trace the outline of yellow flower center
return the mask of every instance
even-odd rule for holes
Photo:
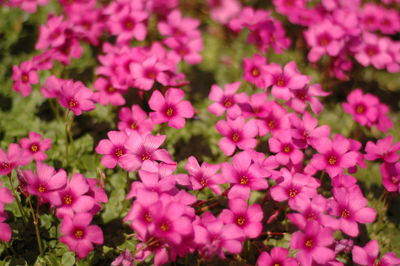
[[[166,111],[166,115],[169,117],[171,117],[173,115],[174,111],[170,106]]]
[[[237,143],[240,139],[240,137],[238,133],[234,133],[232,136],[232,138],[233,142]]]
[[[75,231],[74,234],[76,238],[81,239],[83,238],[84,234],[83,230],[82,230],[79,229]]]
[[[71,195],[67,195],[63,197],[64,204],[69,205],[71,205],[73,201]]]
[[[236,221],[239,226],[241,226],[245,224],[246,220],[244,217],[240,216],[241,217],[238,217]]]
[[[341,216],[341,217],[346,218],[348,218],[350,216],[350,212],[346,209],[344,209],[343,211],[342,209]]]
[[[336,156],[332,155],[331,155],[328,160],[328,163],[331,165],[335,165],[337,163],[337,159]]]
[[[37,189],[40,193],[42,193],[46,192],[47,189],[45,189],[47,188],[42,185],[39,185]]]
[[[122,157],[120,156],[124,155],[124,151],[120,148],[115,149],[115,152],[114,152],[117,157]]]
[[[37,144],[32,144],[30,149],[31,149],[32,152],[36,152],[40,149],[39,148]]]
[[[243,185],[247,185],[249,180],[247,176],[242,176],[240,179],[240,184]]]

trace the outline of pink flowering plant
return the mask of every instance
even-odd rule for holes
[[[303,265],[400,265],[400,113],[398,103],[400,96],[400,1],[288,0],[261,1],[217,0],[129,0],[102,1],[94,0],[0,0],[0,265],[133,265]]]

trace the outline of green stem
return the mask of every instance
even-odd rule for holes
[[[29,196],[28,201],[31,211],[31,213],[33,218],[33,222],[35,229],[37,242],[40,254],[41,255],[43,255],[43,248],[41,239],[40,235],[39,224],[39,218],[38,220],[39,213],[38,215],[39,207],[39,202],[37,203],[36,214],[35,212],[32,205],[30,198]]]
[[[66,165],[70,164],[69,163],[69,145],[72,145],[72,148],[74,148],[73,141],[72,132],[71,132],[74,116],[70,116],[71,112],[68,109],[65,113],[64,119],[65,127],[65,155]]]
[[[14,187],[13,181],[10,173],[8,176],[9,180],[13,195],[16,200],[19,210],[21,214],[24,226],[26,226],[27,220],[26,220],[27,218],[24,210],[23,209],[21,202],[19,198],[19,196],[16,191]]]

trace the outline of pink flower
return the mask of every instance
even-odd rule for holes
[[[262,89],[266,87],[265,85],[265,81],[266,69],[265,70],[267,60],[266,59],[266,58],[258,54],[256,54],[251,58],[245,58],[243,61],[243,66],[244,74],[243,79],[249,82]]]
[[[8,150],[7,154],[4,150],[0,149],[0,175],[7,175],[11,173],[14,168],[18,166],[22,166],[28,164],[31,160],[29,155],[25,150],[21,149],[19,145],[17,144],[12,143],[8,145]]]
[[[287,165],[290,161],[294,164],[298,164],[302,161],[304,156],[302,152],[294,145],[290,131],[283,131],[275,136],[277,137],[272,137],[268,140],[269,148],[271,152],[277,153],[275,157],[276,161],[282,165]]]
[[[126,248],[123,252],[121,252],[119,256],[111,263],[111,266],[134,266],[134,258],[131,252]]]
[[[24,178],[27,184],[27,191],[29,194],[38,196],[43,203],[48,201],[53,202],[58,196],[58,190],[63,189],[66,184],[67,180],[67,175],[64,169],[60,169],[56,172],[54,168],[45,164],[41,162],[36,162],[36,174],[31,170],[27,170],[23,171]]]
[[[257,134],[258,130],[255,119],[252,119],[245,123],[245,119],[241,116],[233,120],[228,119],[228,121],[222,120],[218,121],[216,125],[215,125],[217,130],[223,137],[218,143],[219,148],[223,151],[225,155],[230,156],[233,154],[236,148],[243,150],[252,149],[256,147],[257,141],[255,138]]]
[[[377,143],[376,144],[371,141],[368,141],[365,148],[365,159],[370,160],[375,160],[380,159],[387,163],[394,163],[400,160],[400,155],[397,153],[400,149],[400,142],[395,142],[397,143],[392,144],[393,140],[393,136],[390,135],[385,138],[381,139],[378,139]]]
[[[371,65],[378,69],[382,69],[386,67],[392,60],[391,56],[388,53],[388,48],[390,43],[389,39],[385,38],[378,37],[378,36],[368,32],[364,32],[362,36],[362,41],[361,45],[357,49],[355,56],[356,60],[365,67]]]
[[[270,252],[270,254],[266,252],[265,251],[260,254],[257,260],[257,265],[260,266],[274,266],[278,265],[287,266],[297,266],[298,264],[296,260],[292,258],[288,257],[288,250],[284,248],[280,247],[274,247]]]
[[[150,117],[155,124],[159,124],[167,122],[170,127],[179,128],[177,129],[184,127],[185,123],[185,118],[192,118],[194,114],[194,109],[190,102],[183,100],[184,95],[184,91],[180,89],[175,88],[171,88],[166,91],[165,98],[158,90],[154,91],[149,101],[150,108],[156,112],[150,112]]]
[[[121,167],[121,156],[127,153],[127,151],[124,145],[128,137],[126,133],[124,132],[112,131],[108,131],[107,135],[109,139],[104,139],[99,142],[95,149],[96,153],[104,155],[101,160],[101,163],[107,168],[114,168],[117,164]]]
[[[10,226],[6,223],[3,222],[7,219],[7,214],[5,213],[0,213],[0,240],[5,242],[9,242],[11,239],[12,231]]]
[[[387,114],[389,112],[389,108],[387,105],[380,103],[378,105],[378,118],[376,126],[379,130],[385,133],[390,129],[393,128],[393,123],[390,118]]]
[[[36,67],[35,66],[32,61],[26,61],[21,64],[20,67],[16,66],[13,66],[13,70],[12,79],[14,83],[12,89],[17,92],[21,93],[24,97],[30,95],[32,89],[31,86],[33,84],[38,84],[39,80],[39,78]]]
[[[63,20],[63,16],[49,16],[48,20],[46,25],[42,25],[40,28],[40,32],[38,41],[34,47],[39,50],[44,50],[49,47],[60,47],[65,43],[66,39],[66,31],[68,27],[68,23]]]
[[[163,35],[183,39],[196,39],[200,38],[200,33],[198,29],[200,22],[199,20],[187,17],[182,17],[180,10],[174,10],[167,15],[166,21],[162,21],[158,23],[158,28],[159,32]]]
[[[244,151],[235,155],[232,159],[232,163],[222,163],[222,174],[226,181],[233,185],[230,190],[228,194],[228,198],[233,198],[238,197],[247,199],[249,197],[251,190],[263,190],[268,188],[268,183],[258,166],[252,162],[251,156],[249,152]]]
[[[270,101],[268,101],[267,96],[268,96],[265,92],[263,93],[256,93],[252,94],[250,98],[247,95],[241,99],[241,103],[239,103],[239,105],[242,111],[242,115],[246,118],[254,117],[259,118],[261,118],[267,116],[270,110],[269,105],[269,103],[273,103]]]
[[[291,61],[283,68],[279,65],[275,63],[270,64],[266,66],[266,73],[267,71],[266,80],[266,87],[272,86],[272,95],[276,98],[285,100],[289,100],[293,96],[293,92],[296,90],[301,89],[308,83],[310,78],[306,76],[299,73],[295,62]]]
[[[113,87],[111,83],[108,79],[101,77],[94,82],[93,87],[98,91],[93,94],[93,100],[103,105],[111,104],[115,106],[125,105],[125,100],[121,94],[125,91]]]
[[[353,116],[354,120],[363,125],[370,127],[375,124],[378,117],[378,109],[379,99],[375,96],[368,93],[364,95],[361,89],[354,90],[348,95],[347,100],[348,102],[342,104],[343,108],[345,112],[350,114]]]
[[[167,85],[168,78],[165,72],[170,67],[166,65],[162,62],[155,56],[151,56],[141,62],[132,62],[129,67],[131,76],[134,80],[134,85],[140,89],[148,91],[153,87],[155,80],[164,85]]]
[[[334,177],[343,173],[343,169],[346,168],[352,167],[356,165],[358,156],[357,152],[350,151],[350,141],[343,136],[336,134],[332,142],[329,138],[321,138],[316,141],[314,148],[320,153],[313,155],[313,156],[310,162],[311,166],[318,170],[326,170],[330,177]]]
[[[70,109],[76,116],[81,115],[83,111],[89,111],[94,109],[95,107],[93,100],[93,92],[89,88],[85,87],[83,83],[79,82],[75,82],[68,80],[62,85],[62,89],[59,94],[58,99],[59,103],[64,107]]]
[[[203,42],[201,38],[194,39],[190,40],[181,39],[177,38],[169,38],[163,42],[167,45],[167,46],[173,50],[173,55],[180,60],[182,60],[188,63],[189,64],[197,64],[201,62],[202,58],[201,54],[200,53],[203,49]]]
[[[37,161],[41,161],[47,159],[47,155],[43,152],[49,150],[51,146],[51,140],[52,139],[48,138],[41,140],[41,135],[35,132],[30,132],[29,134],[29,138],[21,138],[20,143],[21,147],[25,149],[30,155],[33,159]]]
[[[368,199],[364,198],[360,189],[358,186],[354,186],[348,189],[343,187],[339,187],[333,188],[334,200],[330,201],[331,214],[339,217],[338,225],[340,230],[341,230],[346,234],[352,237],[355,237],[359,235],[358,223],[372,223],[375,219],[377,212],[373,208],[367,207],[368,203]]]
[[[139,105],[133,105],[130,109],[126,107],[121,108],[119,112],[119,116],[118,129],[121,131],[128,131],[126,132],[136,131],[141,134],[150,133],[153,128],[153,124],[151,120],[147,118],[147,114],[143,111]]]
[[[373,265],[390,266],[400,265],[400,258],[396,256],[395,252],[389,252],[382,256],[380,260],[378,259],[379,251],[378,241],[374,240],[370,240],[364,247],[354,246],[352,250],[352,257],[354,262],[360,265],[373,266]]]
[[[276,201],[280,202],[288,200],[288,203],[291,208],[294,206],[300,206],[307,203],[309,199],[314,198],[317,194],[316,188],[320,186],[319,182],[314,178],[310,176],[299,173],[292,174],[285,168],[281,168],[281,178],[277,180],[278,183],[270,189],[271,197]]]
[[[236,94],[236,93],[240,86],[240,82],[236,82],[225,85],[224,89],[223,89],[216,85],[212,85],[210,93],[208,97],[211,100],[215,102],[208,106],[209,111],[217,116],[220,116],[226,111],[229,118],[235,119],[242,113],[237,103],[239,103],[244,94]]]
[[[272,132],[272,135],[278,134],[281,131],[289,129],[291,125],[290,126],[289,116],[284,108],[276,102],[270,102],[267,107],[268,111],[262,114],[261,119],[257,119],[257,123],[260,136],[264,136],[268,133]]]
[[[319,264],[324,264],[333,259],[334,259],[335,255],[334,251],[326,247],[331,245],[333,242],[332,232],[331,229],[324,228],[318,223],[314,221],[309,221],[303,231],[298,231],[292,234],[290,245],[291,248],[299,250],[296,256],[297,260],[303,265],[312,265],[313,260],[314,261]]]
[[[399,162],[391,164],[385,163],[381,164],[380,170],[382,177],[382,182],[386,190],[393,192],[399,192],[400,194],[400,162]]]
[[[92,220],[93,216],[88,213],[78,213],[72,217],[66,216],[62,219],[60,230],[63,235],[60,239],[60,243],[61,242],[68,246],[69,250],[76,252],[79,258],[83,258],[87,256],[93,249],[93,244],[103,244],[103,233],[99,226],[95,225],[89,225]]]
[[[145,11],[138,10],[134,10],[128,5],[124,5],[122,9],[118,12],[113,13],[110,17],[108,24],[109,29],[112,34],[117,36],[117,44],[126,44],[134,38],[138,40],[142,41],[146,38],[147,30],[144,21],[147,19],[148,15]]]
[[[318,114],[322,111],[323,107],[317,96],[326,96],[330,94],[330,93],[323,91],[319,84],[315,84],[293,91],[294,98],[293,96],[286,104],[297,112],[304,113],[307,107],[308,102],[314,114]]]
[[[307,112],[303,113],[302,121],[298,116],[294,114],[290,116],[290,121],[292,125],[291,134],[293,139],[293,143],[297,146],[301,148],[305,148],[309,145],[314,146],[317,140],[321,138],[329,138],[330,134],[330,130],[329,126],[325,125],[318,127],[318,120],[313,117]]]
[[[225,209],[220,213],[219,218],[223,220],[227,224],[235,224],[244,231],[246,237],[251,238],[255,238],[259,236],[262,231],[262,226],[263,212],[259,204],[254,204],[250,206],[247,205],[246,201],[241,198],[235,198],[229,200],[229,209]]]
[[[341,50],[343,46],[343,37],[345,33],[343,31],[340,26],[333,24],[330,20],[326,20],[322,21],[322,22],[311,25],[304,33],[308,45],[312,47],[308,55],[309,61],[314,62],[318,61],[323,54],[327,54],[330,56],[337,56]]]
[[[68,181],[64,189],[58,191],[59,198],[52,203],[57,207],[56,212],[57,218],[62,218],[66,216],[73,217],[75,213],[89,212],[93,208],[95,201],[93,197],[85,195],[89,190],[89,185],[85,177],[81,174],[74,174]]]
[[[159,148],[165,140],[167,136],[163,135],[154,136],[150,134],[143,135],[139,135],[136,131],[132,131],[128,137],[125,143],[126,152],[121,156],[120,161],[121,167],[128,171],[135,171],[141,167],[144,161],[148,160],[153,161],[160,161],[169,164],[176,164],[172,161],[171,156],[167,150]]]
[[[0,213],[4,212],[4,208],[5,204],[7,204],[11,203],[14,199],[14,198],[11,192],[8,188],[3,186],[1,182],[0,183]]]
[[[219,173],[218,175],[217,172],[221,167],[218,165],[214,165],[203,162],[200,167],[198,162],[194,156],[190,156],[186,165],[185,164],[185,168],[189,174],[189,179],[191,186],[192,190],[201,190],[207,187],[209,187],[213,192],[217,194],[221,194],[222,190],[219,185],[225,182]]]
[[[241,9],[241,5],[239,1],[235,0],[207,0],[208,5],[211,9],[210,13],[212,19],[222,24],[224,24],[228,23],[230,19],[234,17],[239,13]]]

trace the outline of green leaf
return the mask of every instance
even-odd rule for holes
[[[75,254],[71,252],[68,252],[64,253],[64,254],[61,259],[61,262],[63,266],[71,266],[75,264]]]

